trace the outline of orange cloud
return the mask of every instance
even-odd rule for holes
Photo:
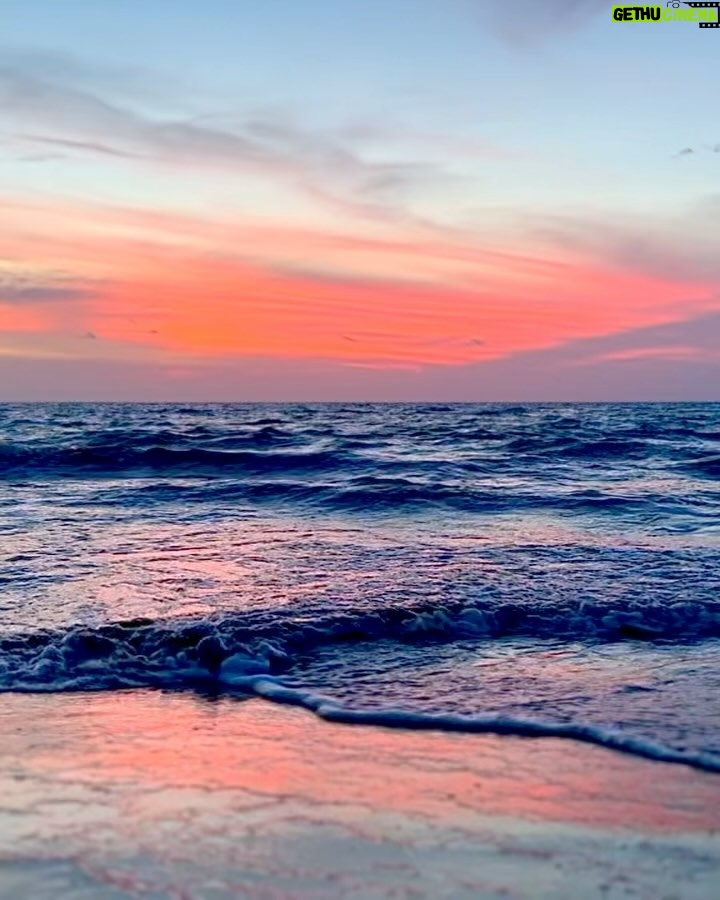
[[[691,299],[701,302],[711,288],[583,260],[549,257],[527,248],[517,252],[478,246],[467,237],[419,232],[398,236],[326,233],[261,223],[221,223],[162,213],[89,207],[6,205],[0,207],[0,229],[7,218],[0,254],[31,267],[70,272],[78,281],[94,279],[91,294],[26,307],[0,305],[0,329],[81,334],[89,331],[116,345],[147,348],[160,358],[258,356],[334,359],[361,366],[458,365],[677,319],[682,304]],[[102,354],[102,340],[93,352]]]
[[[590,363],[613,361],[633,361],[651,359],[689,361],[720,358],[720,353],[711,353],[703,348],[691,346],[660,346],[656,347],[641,347],[615,351],[604,353],[590,358],[585,362]]]
[[[0,297],[0,333],[29,332],[36,332],[45,330],[47,326],[47,318],[42,312],[35,310],[18,309],[8,305],[4,305]]]

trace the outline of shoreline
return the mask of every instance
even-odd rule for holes
[[[169,897],[422,896],[678,896],[701,899],[714,897],[720,856],[720,781],[717,776],[555,738],[536,739],[341,726],[318,719],[310,712],[261,700],[210,699],[189,693],[127,691],[96,694],[4,695],[0,720],[0,897]]]

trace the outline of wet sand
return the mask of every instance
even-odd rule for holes
[[[720,861],[720,777],[677,766],[645,761],[569,741],[395,731],[327,724],[304,711],[255,700],[209,699],[190,694],[128,692],[78,695],[3,695],[0,711],[0,898],[219,898],[240,897],[575,897],[716,898]]]

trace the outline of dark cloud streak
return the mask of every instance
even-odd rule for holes
[[[0,272],[0,305],[20,306],[39,305],[51,303],[82,301],[92,299],[96,294],[95,286],[88,284],[79,284],[60,278],[43,280],[17,274]]]

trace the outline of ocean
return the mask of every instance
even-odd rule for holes
[[[330,721],[402,728],[559,737],[712,771],[720,771],[720,404],[12,404],[0,406],[0,691],[21,693],[114,692],[143,689],[294,704]]]

